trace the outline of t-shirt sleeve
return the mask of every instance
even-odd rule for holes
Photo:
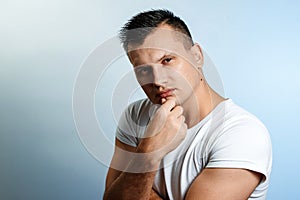
[[[206,167],[209,168],[240,168],[247,169],[253,171],[258,172],[264,175],[265,180],[269,178],[271,169],[272,159],[272,149],[269,134],[267,130],[262,123],[250,118],[249,120],[245,120],[241,122],[237,123],[233,126],[224,131],[224,133],[217,138],[217,142],[215,144],[212,148],[208,163]]]
[[[123,143],[135,147],[137,147],[138,143],[138,139],[136,131],[134,127],[134,123],[132,120],[132,119],[129,107],[122,113],[122,114],[120,117],[117,129],[116,130],[116,138]]]
[[[152,105],[151,101],[147,99],[142,99],[137,101],[130,104],[121,115],[119,120],[118,125],[116,132],[116,138],[123,143],[135,147],[137,147],[141,139],[142,138],[148,123],[150,119],[149,112],[149,110]]]

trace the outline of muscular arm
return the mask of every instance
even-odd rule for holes
[[[244,200],[248,199],[251,194],[259,183],[262,177],[262,174],[248,170],[244,169],[236,169],[214,168],[209,168],[203,170],[198,176],[195,180],[190,187],[186,196],[185,200]]]
[[[156,171],[149,172],[145,173],[131,173],[119,171],[115,169],[110,168],[107,175],[106,182],[106,190],[104,195],[104,199],[141,199],[158,200],[162,199],[152,188],[153,183]],[[127,151],[132,152],[136,152],[136,148],[130,146],[120,142],[117,138],[116,141],[116,146]],[[124,162],[125,158],[123,157],[124,160],[120,160],[123,156],[116,155],[117,151],[116,150],[112,162],[113,163],[117,164],[117,162]]]

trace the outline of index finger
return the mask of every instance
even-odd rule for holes
[[[168,111],[171,111],[176,105],[176,104],[175,100],[171,99],[169,100],[167,100],[164,104],[163,103],[161,107],[162,107]]]

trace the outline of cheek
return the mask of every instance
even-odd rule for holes
[[[151,75],[145,76],[140,76],[136,74],[135,77],[136,75],[136,79],[141,86],[144,87],[142,86],[146,86],[148,85],[146,84],[153,83],[153,77]]]
[[[190,64],[186,66],[186,71],[185,69],[187,79],[191,81],[194,80],[198,80],[200,76],[199,71],[197,68],[197,66]]]
[[[200,78],[199,73],[193,66],[189,65],[184,65],[186,66],[181,67],[179,71],[176,72],[176,78],[174,78],[180,85],[184,86],[187,90],[190,89],[194,88],[194,85],[199,83]]]
[[[152,84],[146,84],[141,86],[145,93],[147,94],[151,94],[153,90]]]
[[[199,83],[200,79],[200,76],[199,71],[194,68],[191,68],[188,74],[187,75],[188,79],[190,82]]]

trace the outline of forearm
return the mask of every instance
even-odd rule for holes
[[[157,192],[153,189],[151,191],[149,200],[162,200],[164,199],[160,197]]]
[[[127,159],[131,160],[129,164],[117,177],[111,184],[107,185],[106,190],[104,196],[104,200],[119,199],[133,199],[131,200],[140,199],[149,199],[154,200],[159,199],[155,191],[152,191],[152,187],[156,173],[160,163],[160,159],[157,159],[157,156],[151,155],[151,158],[148,153],[143,154],[139,148],[136,153],[138,152],[138,155],[130,158],[128,156]],[[124,158],[124,156],[120,152],[116,154]]]
[[[146,199],[150,199],[150,196],[154,179],[156,172],[136,173],[134,173],[122,172],[120,176],[116,179],[106,191],[104,195],[104,200],[120,199],[128,199],[135,200]]]

